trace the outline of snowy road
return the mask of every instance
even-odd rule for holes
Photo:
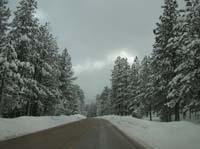
[[[0,142],[0,149],[140,149],[144,148],[134,141],[125,136],[125,135],[114,127],[108,122],[104,120],[98,119],[88,119],[73,123],[59,127],[47,130],[37,133],[17,138],[2,142]]]

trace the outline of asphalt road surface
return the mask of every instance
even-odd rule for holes
[[[73,123],[72,123],[51,129],[36,133],[9,140],[0,142],[0,149],[145,149],[143,147],[133,140],[130,139],[126,136],[120,131],[109,123],[108,121],[99,119],[88,119]]]

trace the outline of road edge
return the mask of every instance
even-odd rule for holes
[[[13,136],[6,138],[8,139],[0,140],[0,144],[1,143],[8,141],[15,140],[19,138],[28,136],[43,132],[44,132],[54,129],[61,127],[65,127],[66,125],[70,125],[77,122],[88,119],[86,118],[82,119],[79,120],[75,121],[74,121],[64,124],[63,124],[56,126],[44,129],[33,132],[28,133],[17,136]]]
[[[129,136],[125,133],[119,128],[108,120],[100,118],[101,119],[107,122],[111,125],[114,127],[112,128],[115,128],[118,132],[119,130],[119,133],[123,136],[132,144],[139,148],[144,149],[152,149],[154,148],[150,146],[145,143],[143,143],[145,142],[137,138],[138,141],[137,141],[133,138]]]

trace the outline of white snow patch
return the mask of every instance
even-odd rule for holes
[[[67,116],[61,115],[63,116],[53,116],[35,117],[25,117],[27,116],[11,119],[0,118],[0,140],[4,140],[13,138],[36,132],[47,129],[73,122],[81,120],[85,118],[85,117],[81,115],[77,115]]]
[[[107,120],[124,132],[127,135],[142,144],[146,144],[151,147],[155,149],[200,149],[200,127],[199,125],[184,121],[178,122],[172,122],[168,123],[160,122],[152,122],[150,121],[137,119],[132,117],[108,116],[103,116],[105,117],[100,117]]]

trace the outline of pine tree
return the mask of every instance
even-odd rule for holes
[[[19,61],[21,62],[19,68],[19,72],[23,79],[23,83],[20,88],[22,95],[21,94],[21,99],[23,99],[26,104],[25,113],[23,114],[28,115],[39,115],[39,105],[41,102],[39,99],[40,93],[44,93],[40,87],[40,85],[37,80],[37,78],[39,71],[38,65],[40,57],[40,42],[38,39],[39,30],[39,26],[38,19],[34,17],[37,7],[37,2],[34,0],[21,0],[17,9],[15,13],[14,12],[15,16],[12,22],[12,28],[11,32],[12,40],[14,41],[14,45],[13,45],[17,53]]]
[[[73,96],[72,100],[70,102],[70,107],[69,107],[71,112],[69,113],[72,114],[83,114],[84,110],[84,99],[85,97],[83,91],[80,87],[81,86],[77,85],[72,84],[73,88],[72,87]]]
[[[0,16],[0,36],[1,34],[0,39],[0,49],[2,49],[3,48],[5,43],[3,42],[6,42],[7,39],[6,39],[8,28],[9,30],[9,25],[8,21],[10,17],[11,13],[10,15],[10,10],[7,6],[8,2],[7,0],[0,0],[0,13],[1,11]]]
[[[102,99],[102,115],[109,115],[111,113],[110,110],[111,103],[110,98],[110,89],[107,87],[105,87],[102,93],[100,98]]]
[[[62,54],[59,58],[59,64],[60,74],[60,78],[59,76],[60,83],[59,87],[61,91],[61,99],[60,103],[64,112],[64,114],[68,115],[74,112],[72,107],[74,106],[74,99],[75,101],[73,94],[74,96],[73,89],[73,80],[75,80],[74,73],[72,69],[71,57],[70,56],[67,50],[68,49],[64,49]]]
[[[6,39],[7,41],[7,36],[6,31],[7,33],[9,25],[8,21],[10,16],[10,11],[8,7],[7,6],[8,2],[4,0],[0,0],[0,13],[1,11],[0,16],[0,49],[1,57],[0,62],[1,62],[1,86],[0,90],[1,88],[0,94],[1,92],[0,99],[0,116],[2,116],[4,104],[4,100],[2,96],[4,87],[5,82],[4,84],[4,82],[5,78],[4,80],[3,69],[5,68],[2,68],[3,67],[5,66],[2,66],[2,63],[4,63],[4,59],[6,58],[2,57],[3,53],[3,48],[5,45]]]
[[[117,102],[118,86],[119,82],[120,70],[120,63],[121,57],[118,57],[115,62],[114,69],[112,70],[111,81],[111,91],[112,89],[111,96],[112,110],[112,114],[119,114],[119,109],[118,111],[119,105]]]
[[[170,84],[171,88],[169,96],[172,97],[176,97],[177,100],[182,103],[182,106],[185,106],[183,111],[188,111],[188,110],[197,106],[200,105],[199,97],[200,97],[199,83],[200,79],[199,75],[200,69],[199,65],[200,63],[199,41],[200,37],[200,31],[199,27],[200,23],[200,2],[197,0],[191,1],[193,0],[187,0],[186,3],[186,8],[183,12],[179,19],[179,23],[176,28],[179,32],[177,39],[178,40],[174,43],[179,46],[178,51],[177,49],[177,54],[179,57],[179,62],[177,67],[175,71],[176,75],[173,79]],[[175,102],[177,101],[173,101],[173,103]]]
[[[137,98],[139,91],[138,93],[139,89],[139,77],[140,63],[138,57],[136,57],[133,64],[132,65],[129,76],[129,82],[128,89],[129,93],[128,98],[129,99],[128,104],[128,108],[129,114],[130,114],[134,116],[139,116],[139,111],[140,101],[138,100],[141,100]]]
[[[43,26],[40,26],[40,33],[38,38],[41,43],[39,48],[41,49],[39,55],[40,53],[40,59],[38,59],[38,66],[37,64],[38,72],[36,78],[37,81],[40,85],[41,91],[45,92],[41,94],[40,92],[39,97],[43,106],[43,115],[45,115],[54,114],[55,110],[55,105],[58,101],[58,100],[61,95],[60,96],[58,81],[59,83],[59,77],[58,58],[58,48],[57,43],[52,34],[49,32],[48,27],[49,26],[47,23]]]
[[[152,54],[153,58],[152,64],[155,75],[155,91],[154,95],[159,95],[159,97],[154,97],[158,99],[160,98],[160,102],[159,100],[157,108],[161,111],[161,116],[164,121],[171,121],[171,108],[169,105],[171,99],[167,98],[167,96],[169,89],[169,83],[174,76],[174,71],[176,67],[176,61],[175,63],[176,58],[175,49],[171,47],[173,43],[174,34],[173,30],[176,25],[177,21],[177,4],[176,0],[165,0],[165,3],[163,7],[164,8],[164,12],[162,16],[160,18],[160,23],[157,23],[157,27],[154,31],[155,35],[156,35],[155,40],[154,49]]]
[[[111,96],[110,92],[111,93],[109,88],[107,87],[105,87],[101,94],[102,95],[97,95],[96,101],[97,105],[97,115],[99,116],[112,114],[111,113],[110,107],[111,105],[110,94]]]
[[[8,2],[5,0],[0,0],[0,34],[1,32],[0,41],[0,90],[0,116],[9,117],[8,112],[9,114],[9,110],[12,110],[14,106],[15,107],[19,105],[19,97],[18,99],[19,90],[17,85],[20,80],[20,75],[17,73],[18,69],[18,64],[17,55],[12,45],[12,42],[9,35],[9,25],[8,21],[10,16],[10,11],[8,7],[7,6]]]
[[[73,88],[74,96],[74,105],[73,103],[74,107],[74,108],[73,112],[74,110],[73,114],[78,114],[76,113],[83,114],[84,112],[84,98],[85,98],[83,90],[81,89],[79,85],[74,85],[74,90]]]
[[[127,115],[128,113],[127,107],[128,99],[128,86],[130,67],[128,63],[127,59],[119,57],[118,57],[116,61],[115,60],[115,65],[113,70],[112,73],[112,90],[111,97],[112,95],[111,103],[113,104],[112,111],[114,114],[121,115]]]
[[[19,73],[18,75],[18,64],[17,55],[15,51],[9,38],[6,39],[8,40],[3,43],[6,43],[5,47],[2,47],[0,57],[1,62],[0,63],[0,76],[1,80],[0,97],[1,104],[0,105],[1,115],[3,115],[5,117],[9,117],[9,111],[10,111],[15,108],[20,107],[20,103],[19,92],[18,83],[19,83],[21,78],[20,75]],[[14,114],[13,116],[19,115],[19,113],[12,113]]]
[[[139,107],[142,108],[143,112],[142,114],[145,115],[143,114],[149,115],[150,120],[152,120],[153,101],[152,96],[153,98],[153,79],[151,65],[151,58],[149,56],[145,56],[141,63],[141,66],[139,76],[139,88],[138,97],[137,97],[140,101],[141,106]]]

